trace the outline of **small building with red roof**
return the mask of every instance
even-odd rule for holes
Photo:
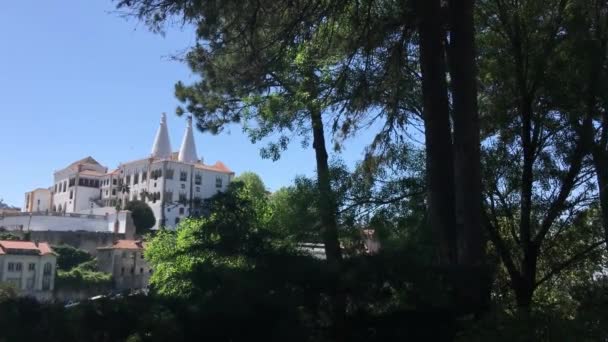
[[[114,288],[118,290],[139,289],[147,287],[152,270],[144,258],[145,243],[140,240],[132,240],[127,239],[123,240],[116,240],[109,246],[97,248],[97,253],[98,267],[99,271],[112,274],[113,278]]]
[[[0,283],[11,284],[20,294],[38,296],[45,293],[50,295],[54,288],[56,269],[56,255],[48,243],[44,242],[18,241],[0,240]]]

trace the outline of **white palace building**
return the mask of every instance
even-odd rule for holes
[[[140,159],[120,164],[117,169],[110,171],[91,157],[79,160],[54,173],[54,183],[49,189],[36,189],[25,194],[24,212],[47,212],[51,215],[86,216],[116,215],[116,208],[123,208],[129,201],[138,200],[145,201],[152,209],[157,221],[155,228],[162,226],[173,227],[182,219],[191,215],[196,215],[202,201],[225,189],[234,177],[234,173],[219,161],[212,165],[207,165],[198,157],[193,135],[192,118],[188,117],[186,128],[179,151],[172,152],[165,115],[163,113],[150,156]]]

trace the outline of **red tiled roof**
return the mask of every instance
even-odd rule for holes
[[[112,246],[108,247],[100,247],[97,249],[143,249],[144,247],[143,242],[140,240],[116,240],[118,241],[114,242]]]
[[[36,250],[41,255],[53,254],[54,253],[48,243],[43,242],[36,244],[35,242],[27,241],[16,241],[0,240],[0,254],[11,254],[10,251],[12,249],[27,250]]]
[[[75,167],[79,165],[86,164],[92,164],[96,165],[101,166],[95,159],[90,156],[89,156],[74,162],[67,167]]]
[[[225,164],[220,161],[217,161],[214,165],[210,165],[198,164],[195,165],[196,168],[201,169],[219,172],[228,173],[233,173]]]

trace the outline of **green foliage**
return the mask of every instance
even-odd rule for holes
[[[1,232],[0,233],[0,240],[5,240],[16,241],[23,240],[20,236],[11,232],[3,231]]]
[[[94,259],[90,254],[83,250],[78,249],[68,245],[59,245],[52,247],[53,251],[57,254],[57,269],[61,271],[69,271],[81,264],[90,261]]]
[[[0,302],[16,298],[18,294],[18,290],[12,285],[8,283],[0,283]]]
[[[153,227],[156,222],[156,219],[152,210],[146,202],[137,200],[132,200],[125,206],[125,210],[131,211],[131,215],[133,219],[134,224],[136,228],[136,233],[139,235],[143,235],[149,231]]]
[[[112,277],[110,273],[97,272],[96,260],[90,260],[80,264],[77,266],[72,268],[68,271],[58,269],[55,282],[58,289],[70,289],[74,290],[85,289],[96,289],[99,291],[106,291],[110,289],[112,284]]]

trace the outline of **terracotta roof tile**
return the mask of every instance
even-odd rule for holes
[[[116,240],[118,241],[114,242],[112,246],[106,247],[100,247],[97,249],[143,249],[144,245],[142,241],[140,240]]]
[[[2,252],[1,254],[10,254],[9,250],[13,249],[26,250],[36,250],[41,255],[54,254],[50,246],[46,242],[42,242],[37,244],[37,246],[35,242],[27,241],[16,241],[0,240],[0,249]]]
[[[195,167],[196,168],[200,169],[213,171],[225,173],[233,173],[225,164],[220,161],[217,161],[214,165],[196,164]]]

